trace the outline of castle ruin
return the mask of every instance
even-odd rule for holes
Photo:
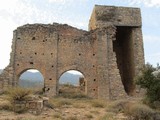
[[[13,33],[12,51],[10,55],[10,61],[9,65],[5,68],[3,72],[0,76],[0,89],[2,90],[11,87],[17,86],[20,75],[25,71],[29,69],[35,69],[39,70],[42,74],[44,78],[44,83],[45,93],[49,96],[53,96],[58,94],[59,85],[58,82],[61,75],[65,72],[69,70],[76,70],[80,71],[84,75],[86,83],[85,84],[85,93],[89,96],[93,98],[114,99],[122,98],[128,95],[134,95],[135,91],[134,77],[138,74],[140,69],[144,64],[144,58],[143,43],[141,25],[142,27],[140,9],[138,8],[121,7],[109,6],[104,6],[96,5],[92,13],[89,23],[89,31],[82,30],[69,26],[65,24],[64,25],[55,23],[51,24],[27,24],[23,26],[17,28]]]

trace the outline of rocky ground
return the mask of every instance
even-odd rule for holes
[[[21,113],[15,113],[13,107],[10,106],[10,103],[8,99],[8,96],[5,94],[0,95],[0,120],[44,120],[42,119],[49,120],[152,120],[151,117],[154,120],[159,120],[159,112],[156,112],[152,109],[145,105],[142,105],[141,101],[138,99],[123,100],[113,101],[102,100],[92,99],[87,97],[79,92],[77,93],[77,88],[72,87],[68,89],[69,88],[65,87],[61,89],[61,93],[60,96],[52,98],[49,99],[48,103],[45,104],[41,112],[37,114],[32,111],[32,113],[29,111],[25,111]]]

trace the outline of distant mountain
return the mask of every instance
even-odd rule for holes
[[[32,72],[26,71],[28,72],[23,73],[20,78],[21,80],[25,80],[38,81],[43,81],[43,77],[41,73],[39,72]]]
[[[40,72],[30,72],[28,71],[24,73],[23,74],[20,78],[19,85],[25,87],[31,87],[31,86],[33,87],[38,86],[40,87],[44,85],[44,82],[43,77]],[[78,85],[79,81],[79,77],[82,77],[82,75],[69,73],[70,72],[67,72],[61,76],[59,82],[61,84],[66,84],[66,83],[74,85]]]
[[[68,83],[74,85],[78,85],[79,83],[79,78],[83,76],[79,74],[74,74],[67,72],[61,76],[59,82],[61,84]]]

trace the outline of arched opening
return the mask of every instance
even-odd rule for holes
[[[26,88],[29,88],[42,91],[44,87],[44,78],[40,71],[39,71],[35,69],[29,69],[24,71],[20,74],[18,84],[20,87]]]
[[[85,95],[86,87],[86,81],[84,76],[80,71],[74,70],[69,70],[65,72],[60,76],[59,80],[58,91],[58,92],[60,96],[67,97],[76,97],[76,95]]]

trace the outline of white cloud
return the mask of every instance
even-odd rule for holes
[[[66,0],[49,0],[50,3],[63,3],[64,4]],[[68,0],[70,1],[72,0]]]
[[[80,2],[87,2],[89,0],[75,0],[77,1],[73,0],[47,0],[51,3],[53,3],[64,4],[74,2],[74,3],[77,2],[75,3]]]
[[[132,4],[138,4],[136,5],[140,4],[143,4],[148,7],[152,7],[157,6],[155,7],[160,7],[160,0],[127,0],[131,3],[130,4],[134,5]]]

